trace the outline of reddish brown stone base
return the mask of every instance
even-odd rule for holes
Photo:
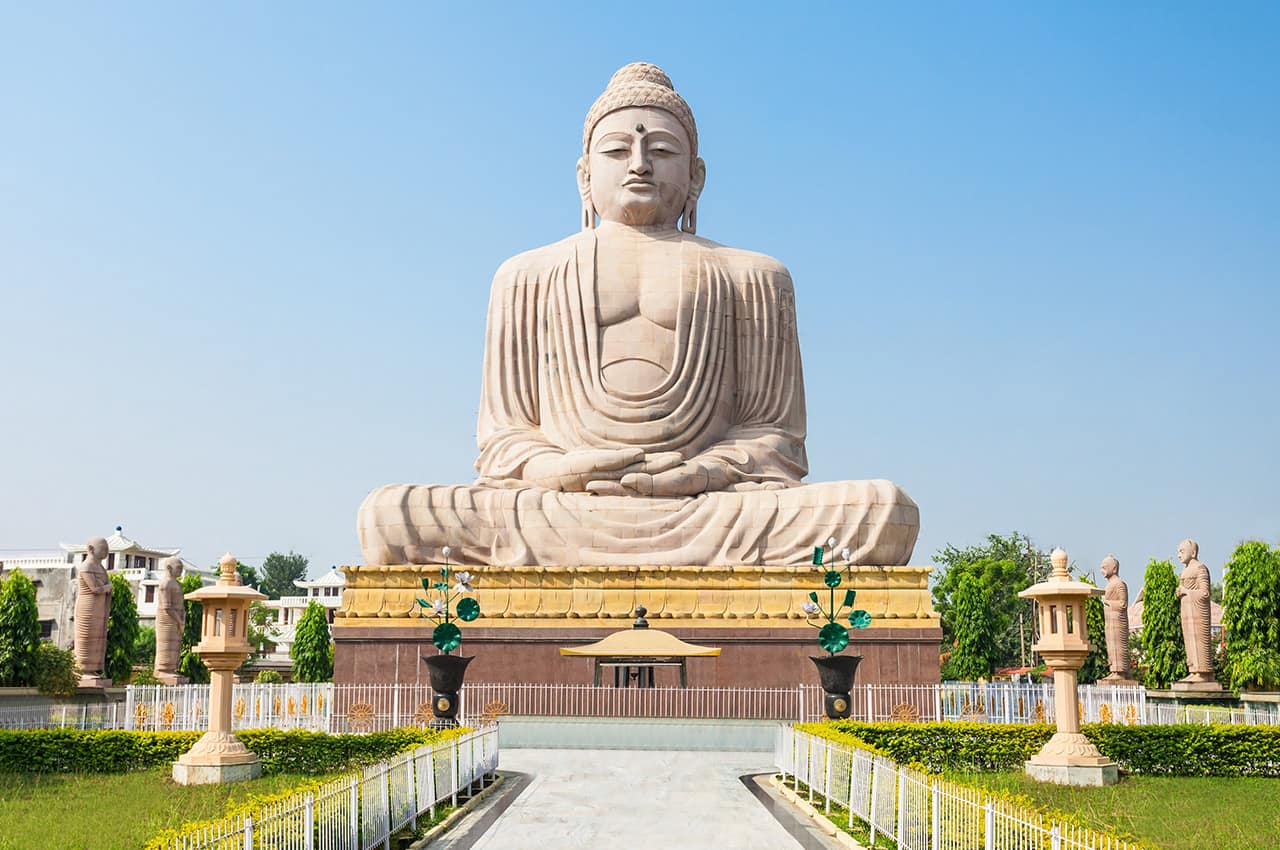
[[[689,687],[787,687],[817,679],[810,656],[821,654],[814,629],[717,628],[663,629],[693,644],[721,647],[721,656],[687,660]],[[577,628],[477,628],[465,628],[462,654],[475,656],[466,673],[468,682],[592,684],[594,660],[560,656],[559,648],[596,642],[617,629]],[[436,653],[426,629],[419,627],[335,627],[335,683],[425,683],[428,679],[421,655]],[[861,684],[938,683],[940,629],[916,628],[876,628],[857,633],[845,653],[864,656],[855,680]],[[678,671],[672,667],[656,669],[658,687],[678,687]]]

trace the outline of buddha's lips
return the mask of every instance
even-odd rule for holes
[[[631,188],[654,188],[655,184],[648,181],[642,181],[634,180],[632,181],[627,181],[622,184],[624,187]]]

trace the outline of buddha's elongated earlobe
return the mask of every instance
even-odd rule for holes
[[[696,234],[697,204],[696,198],[691,197],[686,203],[682,214],[681,231],[691,234]]]
[[[699,157],[694,162],[691,171],[691,183],[689,193],[682,214],[681,228],[685,233],[695,234],[697,222],[697,202],[705,185],[706,175],[705,161]]]
[[[577,162],[577,179],[582,200],[581,217],[581,230],[594,230],[596,222],[595,211],[591,199],[589,171],[585,155]]]

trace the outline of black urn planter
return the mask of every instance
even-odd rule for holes
[[[863,656],[830,655],[810,658],[818,669],[821,685],[824,691],[824,709],[826,716],[831,719],[847,719],[851,713],[851,699],[850,695],[856,670]]]
[[[430,728],[440,729],[458,727],[457,716],[459,701],[458,693],[463,685],[466,666],[475,658],[438,654],[421,657],[428,667],[429,677],[433,692],[432,703],[433,720],[429,724]]]

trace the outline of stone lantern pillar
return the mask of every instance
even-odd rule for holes
[[[182,785],[220,783],[252,779],[262,774],[261,761],[231,731],[233,674],[253,650],[247,638],[250,603],[268,597],[240,583],[236,558],[227,553],[220,561],[221,575],[217,583],[191,592],[184,598],[202,602],[201,642],[193,648],[210,670],[211,682],[208,732],[187,752],[173,764],[173,780]]]
[[[1056,548],[1050,555],[1053,570],[1048,579],[1019,593],[1020,597],[1037,601],[1039,618],[1039,638],[1032,648],[1041,655],[1053,674],[1057,731],[1038,754],[1025,763],[1025,771],[1035,779],[1059,784],[1099,786],[1118,783],[1118,769],[1115,763],[1100,754],[1095,745],[1081,733],[1078,703],[1078,672],[1094,646],[1088,642],[1086,604],[1091,597],[1102,595],[1102,590],[1074,579],[1069,574],[1067,552]]]

